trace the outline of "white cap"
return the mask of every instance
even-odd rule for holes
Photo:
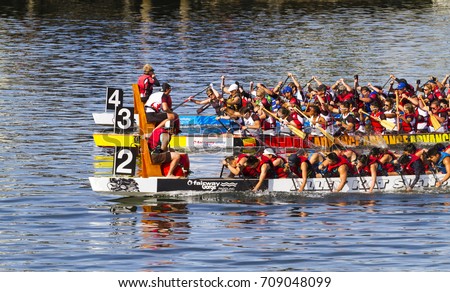
[[[235,84],[233,84],[228,87],[228,91],[231,91],[229,92],[236,90],[238,90],[238,86]]]
[[[268,155],[272,155],[276,156],[276,154],[272,148],[266,148],[263,153],[264,154]]]

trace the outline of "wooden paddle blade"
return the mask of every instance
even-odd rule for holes
[[[396,127],[395,123],[385,120],[381,120],[381,118],[379,121],[382,126],[387,129],[391,131]]]
[[[430,116],[430,120],[432,125],[434,129],[434,130],[438,130],[441,126],[440,122],[439,122],[435,116],[431,114]]]
[[[297,136],[303,139],[307,138],[306,137],[306,133],[305,133],[299,129],[292,125],[287,125],[290,130]]]
[[[329,133],[326,130],[319,126],[317,126],[317,127],[323,135],[333,143],[335,142],[335,138]]]

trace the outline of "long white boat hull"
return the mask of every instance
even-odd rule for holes
[[[257,179],[226,179],[214,178],[170,179],[162,177],[141,178],[119,177],[89,177],[93,191],[100,192],[125,193],[129,196],[137,196],[146,194],[169,193],[174,193],[185,194],[188,192],[230,192],[249,191],[257,184]],[[390,176],[378,177],[374,191],[381,192],[393,192],[405,190],[405,183],[410,184],[416,176],[410,175],[402,177],[398,175],[396,176]],[[272,192],[292,192],[297,191],[303,180],[296,178],[294,179],[289,178],[285,179],[267,179],[260,190]],[[339,178],[316,178],[312,179],[308,179],[305,192],[318,192],[327,193],[335,191],[340,182]],[[368,192],[369,186],[371,182],[371,177],[349,177],[341,193],[357,193]],[[435,186],[436,181],[435,177],[430,174],[421,176],[414,189],[421,189]],[[441,179],[444,175],[438,173],[437,178]]]

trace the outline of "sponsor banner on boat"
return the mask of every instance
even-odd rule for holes
[[[259,182],[255,179],[159,179],[157,187],[158,191],[162,192],[186,190],[189,191],[200,191],[204,192],[215,191],[225,192],[234,191],[249,191]],[[268,185],[267,180],[263,184],[262,189],[267,189]]]

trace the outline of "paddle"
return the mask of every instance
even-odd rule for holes
[[[398,129],[398,133],[400,133],[400,125],[399,108],[399,104],[400,102],[399,98],[398,91],[395,91],[396,101],[396,105],[397,121]]]
[[[227,131],[227,133],[231,133],[231,131],[232,133],[231,128],[226,127],[224,123],[221,121],[220,117],[217,117],[216,119]]]
[[[279,90],[281,91],[289,78],[289,76],[287,76],[283,83],[280,85]]]
[[[382,87],[382,89],[388,84],[391,79],[391,77],[389,77],[389,78],[386,82]]]
[[[320,130],[321,133],[333,143],[335,142],[335,138],[329,133],[325,130],[317,123],[316,122],[315,127]],[[294,106],[294,110],[302,115],[307,119],[310,121],[311,125],[313,125],[312,123],[312,119],[313,118],[309,117],[297,108],[295,107]]]
[[[306,134],[302,131],[294,126],[290,124],[287,124],[287,127],[297,136],[303,139],[307,138],[306,137]],[[269,111],[263,107],[261,107],[261,109],[277,120],[278,120],[281,124],[283,120],[277,116],[273,113]]]
[[[222,164],[222,168],[220,174],[220,178],[222,178],[223,174],[223,173],[225,166],[226,165]]]
[[[360,171],[359,170],[357,166],[355,166],[356,171],[361,181],[362,186],[365,192],[367,192],[367,189],[365,185],[365,181],[362,176]]]
[[[371,116],[371,115],[366,112],[365,112],[361,110],[361,112],[365,114],[371,118],[377,121],[385,128],[392,131],[395,127],[396,126],[395,123],[385,120],[383,120],[378,117]]]
[[[202,106],[203,107],[198,108],[196,112],[198,113],[196,114],[200,114],[210,106],[211,106],[211,103],[208,103]]]
[[[435,131],[441,127],[441,125],[439,121],[438,121],[436,117],[433,113],[429,111],[429,113],[430,121],[432,125],[435,130]],[[422,97],[419,95],[420,100],[421,100],[425,107],[425,105],[426,105]],[[429,106],[426,107],[429,109]]]
[[[173,111],[184,104],[189,101],[194,97],[202,93],[207,90],[210,86],[209,84],[208,86],[204,88],[204,89],[197,93],[192,96],[191,96],[187,98],[181,103],[174,107],[172,110]]]
[[[396,169],[396,171],[401,177],[403,184],[407,190],[408,188],[408,186],[403,175],[403,172],[401,168],[397,168],[399,169]]]
[[[328,173],[326,173],[322,176],[324,177],[329,188],[330,192],[333,192],[333,186],[331,185],[329,180],[328,179]]]
[[[211,104],[211,99],[210,102],[204,105],[203,105],[199,108],[198,108],[196,112],[198,113],[196,114],[200,114],[205,110],[210,107],[212,103]],[[212,89],[213,84],[211,82],[210,86]]]

